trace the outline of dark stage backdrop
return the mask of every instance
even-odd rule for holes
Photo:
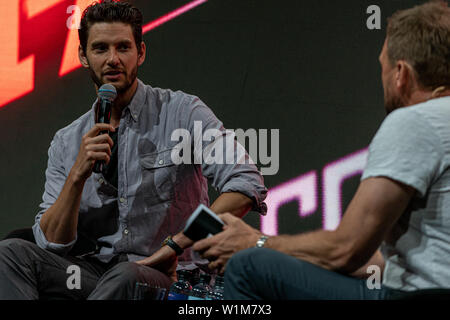
[[[139,77],[146,83],[159,87],[180,90],[199,96],[230,129],[269,129],[279,129],[279,169],[276,175],[265,175],[265,184],[270,190],[267,202],[270,213],[262,220],[255,211],[247,214],[245,221],[269,234],[302,232],[319,228],[334,229],[357,187],[366,159],[368,145],[384,117],[383,96],[378,58],[386,33],[386,18],[396,10],[413,6],[422,1],[368,0],[277,1],[273,0],[135,0],[135,4],[143,11],[147,30],[144,37],[148,49],[146,61],[139,71]],[[0,139],[0,238],[13,229],[32,225],[42,196],[48,148],[55,132],[70,123],[89,109],[95,97],[95,91],[87,72],[71,60],[76,52],[76,30],[70,30],[70,17],[77,12],[72,5],[86,6],[87,0],[1,0],[0,15]],[[380,8],[381,29],[368,29],[367,21],[375,11],[366,12],[371,4]],[[210,190],[212,201],[217,195],[214,190]],[[272,153],[273,166],[277,155]]]

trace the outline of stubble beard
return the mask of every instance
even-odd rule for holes
[[[397,109],[405,106],[405,104],[403,100],[398,96],[391,92],[388,85],[386,88],[385,86],[384,97],[384,105],[386,113],[387,114],[388,114]]]
[[[130,88],[133,84],[137,77],[138,64],[137,66],[137,63],[130,73],[128,77],[126,73],[123,74],[124,78],[125,76],[125,81],[123,85],[118,86],[113,82],[108,83],[111,84],[115,87],[118,94],[122,94],[129,90]],[[109,82],[105,82],[99,77],[98,77],[94,70],[90,67],[89,66],[89,70],[90,76],[91,78],[98,88],[107,83]]]

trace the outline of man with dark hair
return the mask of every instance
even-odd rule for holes
[[[142,33],[142,29],[143,17],[141,12],[135,7],[131,6],[125,2],[118,3],[103,1],[102,5],[92,6],[89,10],[85,11],[85,14],[80,21],[80,25],[78,32],[81,47],[85,55],[87,49],[87,45],[89,32],[89,28],[94,24],[100,22],[121,22],[131,26],[134,39],[137,48],[140,48],[142,41],[143,34]]]
[[[44,195],[33,228],[36,244],[18,239],[0,241],[0,299],[31,299],[55,297],[82,299],[131,299],[138,282],[167,289],[176,277],[177,257],[181,260],[192,260],[188,247],[193,243],[181,233],[187,219],[199,204],[209,205],[207,178],[220,193],[210,208],[217,213],[229,211],[240,218],[251,209],[264,213],[266,192],[261,175],[254,165],[236,161],[232,164],[210,163],[176,163],[173,159],[179,141],[172,141],[172,132],[182,129],[192,135],[198,127],[202,130],[216,129],[213,142],[192,140],[190,147],[196,146],[201,151],[210,150],[213,144],[226,139],[227,131],[213,113],[199,98],[177,91],[154,88],[137,79],[138,68],[145,60],[146,47],[142,39],[142,14],[128,3],[103,1],[88,7],[83,13],[79,34],[80,38],[79,57],[83,67],[89,70],[96,89],[107,83],[116,87],[117,97],[113,103],[110,124],[94,123],[97,100],[89,111],[71,124],[57,132],[50,146]],[[69,251],[80,238],[92,244],[92,250],[81,256],[72,256]],[[226,151],[238,151],[248,159],[241,145],[232,139],[231,146],[226,145]],[[95,161],[104,161],[107,167],[100,173],[93,172]]]
[[[227,226],[225,230],[213,237],[195,243],[193,248],[212,260],[210,267],[225,270],[225,299],[386,299],[405,296],[410,291],[421,289],[450,287],[450,125],[450,9],[445,2],[435,1],[396,13],[389,20],[386,40],[379,58],[381,66],[387,116],[370,145],[368,161],[359,186],[337,229],[332,231],[323,230],[297,235],[284,235],[268,237],[228,214],[221,215]],[[369,275],[366,271],[383,270],[383,284],[367,286],[367,280],[355,276]],[[381,246],[384,260],[377,250]]]

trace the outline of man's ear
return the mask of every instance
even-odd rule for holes
[[[142,40],[140,48],[138,48],[138,66],[140,66],[144,63],[146,55],[146,47],[144,42]]]
[[[81,45],[80,43],[78,50],[78,54],[80,62],[84,68],[89,68],[89,63],[87,58],[85,54]]]
[[[403,60],[399,60],[398,62],[397,60],[396,68],[395,83],[398,90],[403,93],[407,93],[411,88],[412,85],[415,81],[415,75],[413,70],[411,66],[407,62]]]

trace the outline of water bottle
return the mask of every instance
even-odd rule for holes
[[[205,300],[208,293],[211,292],[211,288],[209,285],[210,279],[211,281],[211,277],[209,274],[203,273],[205,274],[201,274],[199,279],[199,283],[193,286],[190,294],[188,298],[188,300]]]
[[[187,275],[185,271],[186,270],[180,270],[178,273],[178,281],[172,284],[169,290],[168,299],[169,300],[187,300],[189,295],[192,288],[188,280],[187,279]]]
[[[213,290],[208,293],[206,297],[206,300],[223,300],[224,298],[224,278],[221,276],[216,276],[214,285]]]
[[[200,281],[200,269],[198,268],[194,268],[196,269],[190,270],[189,269],[190,275],[189,281],[192,286],[193,287],[199,283]]]

